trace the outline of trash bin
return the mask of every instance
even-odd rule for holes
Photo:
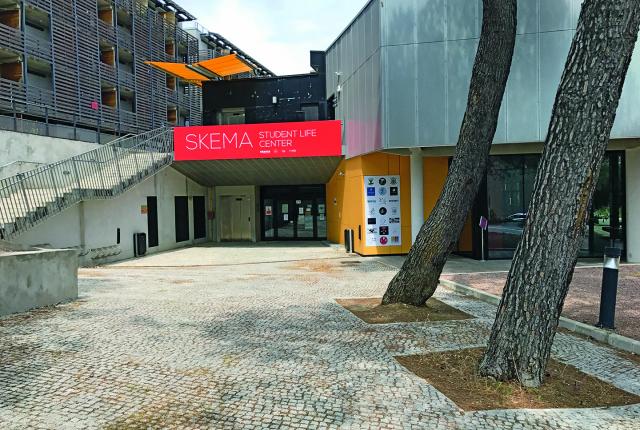
[[[345,229],[344,232],[344,237],[345,249],[347,253],[353,253],[354,251],[354,230],[350,229]]]
[[[133,237],[134,243],[134,256],[137,257],[146,255],[147,251],[147,242],[146,233],[134,233]]]

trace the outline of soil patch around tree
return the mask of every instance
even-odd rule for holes
[[[381,305],[382,298],[350,298],[348,299],[336,299],[336,302],[365,322],[371,324],[382,324],[397,323],[438,321],[459,320],[471,319],[473,316],[448,305],[434,298],[430,298],[424,306],[416,306],[401,304]]]
[[[397,361],[407,369],[424,379],[465,411],[505,409],[591,408],[629,405],[640,403],[640,397],[622,390],[608,383],[582,372],[574,367],[551,359],[547,367],[545,382],[538,388],[524,388],[517,382],[501,382],[480,376],[477,369],[484,349],[473,349],[449,351],[420,355],[396,357]]]

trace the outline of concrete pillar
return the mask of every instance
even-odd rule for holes
[[[640,148],[629,150],[626,151],[626,219],[627,253],[628,262],[640,263]]]
[[[411,186],[411,222],[412,244],[414,242],[424,221],[424,205],[423,182],[423,158],[421,149],[417,148],[412,150],[410,158]]]

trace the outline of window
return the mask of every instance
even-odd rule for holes
[[[317,121],[319,118],[319,108],[318,104],[308,104],[306,105],[302,105],[302,110],[304,113],[304,121]]]
[[[221,114],[221,125],[245,124],[245,108],[225,108],[227,109],[222,109]]]

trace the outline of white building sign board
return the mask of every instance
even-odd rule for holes
[[[397,246],[401,245],[401,217],[400,194],[400,176],[364,176],[365,220],[366,246]]]

